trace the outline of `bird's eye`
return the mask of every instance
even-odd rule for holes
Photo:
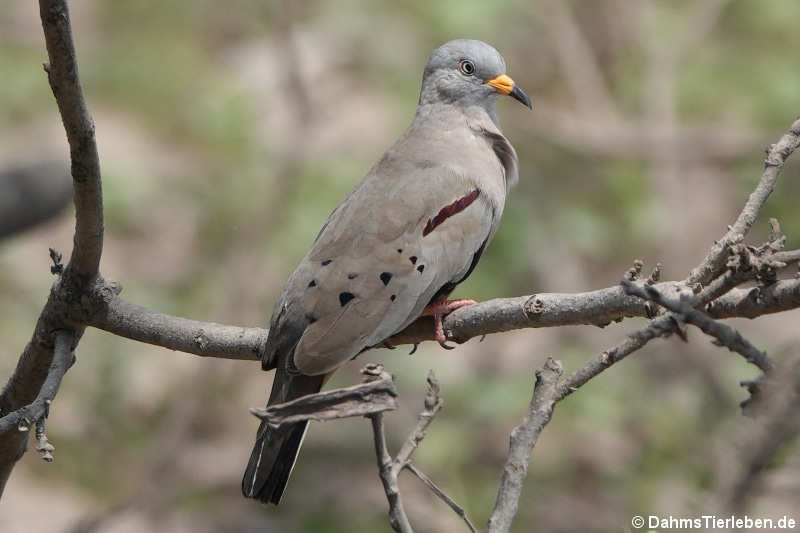
[[[460,61],[459,66],[460,70],[463,74],[468,76],[473,75],[475,71],[475,66],[470,60],[464,59]]]

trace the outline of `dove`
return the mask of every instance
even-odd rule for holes
[[[479,40],[461,39],[448,42],[433,51],[424,69],[418,106],[412,124],[331,214],[310,249],[289,278],[273,310],[261,368],[276,369],[268,405],[281,403],[318,392],[336,369],[366,349],[377,346],[421,316],[434,316],[434,338],[447,349],[441,317],[475,301],[446,299],[456,286],[470,275],[499,226],[508,193],[518,180],[518,160],[515,150],[501,132],[495,108],[497,96],[508,95],[532,109],[531,100],[506,73],[505,59],[490,45]],[[262,421],[242,483],[243,496],[279,504],[307,429],[307,422],[272,427]]]

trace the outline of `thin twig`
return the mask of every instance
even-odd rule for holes
[[[768,148],[764,164],[764,170],[757,186],[749,197],[737,219],[722,238],[713,245],[699,266],[691,271],[686,281],[690,283],[696,283],[707,284],[723,268],[726,258],[725,252],[728,246],[742,241],[755,221],[762,207],[774,189],[778,177],[786,160],[800,144],[800,118],[793,123],[788,131],[777,142]]]
[[[396,475],[394,471],[392,459],[388,452],[386,442],[383,418],[383,412],[370,415],[372,425],[379,473],[389,505],[389,521],[394,530],[399,533],[414,533],[405,511],[400,493]]]
[[[690,298],[681,298],[677,301],[667,298],[659,291],[651,286],[640,286],[623,278],[621,283],[626,292],[646,300],[652,301],[679,315],[682,320],[698,327],[705,333],[714,337],[719,343],[740,354],[749,362],[765,372],[773,370],[777,365],[766,354],[754,346],[737,331],[729,326],[713,320],[704,313],[692,307]]]
[[[472,533],[478,533],[475,527],[469,519],[464,509],[460,506],[428,477],[424,472],[415,467],[413,463],[407,462],[404,467],[415,475],[435,494],[451,508],[466,524]]]
[[[650,321],[649,325],[630,334],[622,341],[614,346],[601,352],[588,361],[584,366],[573,372],[559,384],[556,400],[560,401],[575,392],[587,382],[607,369],[643,347],[650,341],[658,337],[670,335],[676,331],[677,325],[673,317],[666,315]]]
[[[56,332],[54,354],[50,366],[48,374],[35,400],[29,404],[0,418],[0,436],[12,430],[23,432],[28,432],[31,427],[47,415],[51,403],[58,391],[62,379],[72,362],[72,351],[73,333],[67,329]]]
[[[427,390],[424,405],[424,409],[419,415],[417,424],[414,429],[402,445],[394,460],[394,472],[397,476],[402,469],[410,460],[411,456],[425,436],[428,428],[431,423],[443,406],[443,402],[440,396],[440,385],[432,370],[430,370],[427,377]]]
[[[427,429],[444,404],[440,394],[440,385],[431,369],[427,378],[427,389],[423,410],[420,414],[416,426],[404,442],[396,457],[392,458],[387,450],[382,412],[366,415],[371,419],[380,477],[390,506],[389,513],[390,524],[398,532],[412,531],[411,527],[404,509],[398,485],[398,476],[404,469],[408,469],[424,482],[433,492],[453,509],[466,523],[472,532],[476,531],[463,509],[426,475],[410,463],[411,456],[425,436]]]

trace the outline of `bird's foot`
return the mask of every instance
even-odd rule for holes
[[[443,327],[442,318],[452,312],[460,308],[476,304],[476,300],[466,299],[457,299],[455,300],[445,300],[433,303],[424,309],[421,316],[432,316],[434,319],[434,334],[435,340],[439,343],[441,347],[450,351],[455,347],[446,343],[447,339]]]

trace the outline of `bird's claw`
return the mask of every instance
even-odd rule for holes
[[[440,346],[444,349],[448,350],[452,350],[455,349],[455,346],[454,346],[447,344],[446,340],[439,340],[438,342]]]
[[[408,355],[412,355],[417,351],[419,344],[420,343],[414,343],[413,346],[412,350],[410,351]]]
[[[396,349],[396,346],[391,344],[387,341],[384,341],[382,344],[383,347],[388,349],[392,350]]]

